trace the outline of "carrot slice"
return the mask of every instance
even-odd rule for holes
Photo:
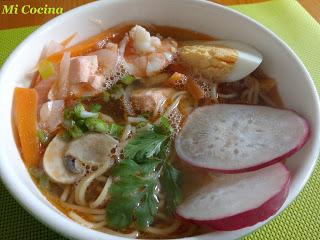
[[[77,32],[74,33],[61,42],[61,46],[62,45],[65,47],[72,41],[77,34]]]
[[[106,31],[99,34],[93,36],[77,44],[70,47],[66,48],[63,50],[53,54],[48,57],[47,60],[55,63],[59,63],[63,56],[64,52],[69,52],[71,53],[71,57],[74,57],[86,54],[92,51],[100,49],[104,46],[105,42],[102,40],[105,40],[111,36],[113,35],[108,31]]]
[[[20,141],[21,144],[22,156],[27,167],[31,166],[38,165],[39,161],[39,144],[37,136],[37,94],[35,89],[21,88],[16,88],[14,94],[14,121],[17,128]]]
[[[200,102],[200,100],[204,99],[205,95],[205,93],[203,89],[196,83],[196,81],[191,78],[188,78],[186,86],[187,91],[192,95],[196,102]]]

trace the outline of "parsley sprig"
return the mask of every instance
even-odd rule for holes
[[[107,206],[106,213],[108,225],[113,228],[118,229],[124,229],[134,224],[137,229],[144,229],[152,223],[159,208],[159,200],[157,196],[161,187],[166,196],[166,207],[169,212],[173,212],[181,200],[181,196],[178,183],[179,179],[179,171],[174,168],[169,160],[169,153],[172,147],[172,135],[173,131],[167,119],[162,117],[159,125],[155,125],[151,128],[137,133],[128,143],[124,149],[124,160],[119,163],[112,168],[112,174],[114,181],[110,189],[111,198]]]

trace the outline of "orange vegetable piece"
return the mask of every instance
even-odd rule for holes
[[[21,88],[16,88],[14,94],[14,122],[18,131],[19,138],[21,144],[22,156],[27,167],[39,164],[39,144],[37,134],[37,93],[35,89]]]
[[[66,48],[63,50],[53,54],[49,56],[46,60],[49,61],[56,63],[59,63],[63,56],[64,52],[69,52],[71,53],[71,57],[75,57],[77,56],[84,55],[92,51],[97,50],[103,47],[105,43],[106,42],[102,42],[111,36],[112,34],[108,31],[106,31],[99,34],[93,36],[85,40],[84,40],[77,44],[70,47]]]
[[[187,84],[187,79],[186,75],[182,74],[178,72],[176,72],[173,74],[167,79],[166,84],[167,86],[178,89],[179,90],[184,90],[185,88],[186,82]]]
[[[200,102],[201,99],[204,99],[205,95],[205,93],[203,89],[199,85],[196,81],[191,78],[188,78],[186,85],[186,88],[187,90],[192,96],[195,100],[196,102]]]
[[[68,45],[74,38],[77,34],[76,32],[74,33],[61,42],[61,45],[65,46],[64,47]]]

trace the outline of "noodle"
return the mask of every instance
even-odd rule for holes
[[[129,115],[128,120],[128,122],[131,123],[137,123],[141,122],[146,121],[146,119],[142,117],[130,117]]]
[[[130,233],[127,234],[118,232],[107,228],[100,228],[99,231],[101,231],[105,233],[114,235],[127,238],[137,238],[139,237],[139,233],[138,231],[134,231]]]
[[[258,83],[257,79],[253,78],[254,80],[254,89],[253,100],[253,104],[258,104],[259,96],[259,88],[260,90],[259,85],[259,81]]]
[[[226,94],[218,93],[218,97],[228,99],[234,98],[238,96],[239,95],[235,92],[236,93]]]
[[[70,191],[70,185],[66,185],[68,186],[65,186],[64,190],[60,197],[61,202],[62,201],[66,201],[69,195]]]
[[[119,143],[117,148],[116,149],[116,154],[118,158],[119,162],[121,160],[121,156],[120,156],[123,149],[126,144],[128,138],[129,138],[131,131],[132,133],[133,127],[129,124],[128,123],[125,127]]]
[[[278,106],[269,98],[262,93],[259,93],[260,98],[268,105],[274,107]]]
[[[163,220],[167,221],[171,221],[172,219],[169,218],[169,217],[162,213],[159,213],[155,216]]]
[[[178,93],[175,95],[173,96],[176,97],[176,100],[168,107],[166,111],[163,115],[163,116],[167,116],[171,114],[170,113],[179,105],[181,99],[186,92],[179,92],[179,95]],[[160,120],[160,118],[154,123],[159,124]]]
[[[92,221],[97,222],[102,221],[106,219],[106,216],[104,215],[89,215],[88,218]]]
[[[78,204],[83,206],[86,205],[85,195],[86,191],[89,186],[93,181],[96,178],[104,173],[112,166],[113,162],[114,161],[111,161],[107,160],[105,164],[97,170],[89,175],[83,178],[80,182],[76,187],[75,192],[75,202]]]
[[[72,204],[73,202],[74,204],[74,200],[75,194],[73,190],[71,193],[72,194],[70,194],[68,199],[67,202]]]
[[[243,91],[240,97],[240,99],[243,103],[244,102],[251,104],[257,104],[259,103],[260,85],[258,81],[255,77],[251,76],[249,76],[245,79],[249,82],[250,86],[249,88]]]
[[[105,121],[109,123],[114,123],[115,122],[113,118],[106,114],[103,114],[101,113],[99,114],[101,118]]]
[[[166,99],[167,98],[161,98],[161,99],[157,104],[154,110],[153,115],[153,116],[157,116],[158,113],[162,113],[164,109],[163,108],[164,103],[165,105]]]
[[[108,198],[108,191],[112,183],[112,179],[110,176],[107,180],[107,181],[104,186],[103,190],[101,191],[99,195],[95,201],[89,204],[91,208],[95,208],[98,207],[98,206],[103,204]]]
[[[68,209],[70,209],[83,213],[88,214],[105,215],[105,209],[94,209],[86,207],[79,206],[74,204],[70,204],[65,202],[60,202],[60,204],[64,207]]]
[[[110,158],[98,165],[80,159],[70,159],[73,165],[69,167],[65,163],[66,152],[70,142],[66,142],[66,148],[60,170],[69,170],[71,175],[79,173],[71,170],[79,163],[86,168],[85,174],[80,173],[77,177],[75,183],[67,184],[63,181],[51,181],[54,187],[52,196],[48,194],[47,198],[68,217],[80,225],[108,234],[128,238],[143,238],[147,239],[180,238],[194,236],[209,231],[209,229],[175,219],[175,216],[167,212],[166,205],[170,200],[167,189],[160,178],[152,192],[159,202],[158,207],[149,206],[149,211],[153,210],[152,218],[146,219],[139,219],[137,207],[149,200],[142,196],[127,214],[130,221],[125,224],[114,223],[111,230],[108,225],[113,221],[114,214],[109,213],[113,211],[118,211],[117,207],[128,207],[119,200],[119,204],[115,207],[107,201],[112,200],[117,204],[119,199],[115,195],[111,195],[111,186],[117,179],[121,180],[122,175],[114,178],[111,174],[111,165],[122,161],[125,155],[132,155],[124,151],[126,145],[136,134],[146,130],[165,135],[166,139],[166,149],[160,149],[159,153],[153,153],[155,160],[162,161],[162,155],[175,168],[183,173],[183,182],[178,184],[181,189],[181,193],[185,196],[196,190],[208,181],[215,180],[216,175],[210,173],[202,178],[183,165],[183,161],[176,155],[174,140],[181,129],[189,114],[198,106],[211,105],[219,102],[229,104],[258,104],[276,107],[278,102],[276,82],[268,77],[260,75],[257,70],[238,81],[218,81],[214,78],[207,79],[202,76],[198,70],[184,64],[179,55],[180,44],[185,40],[196,40],[200,36],[191,32],[187,34],[179,31],[150,25],[154,32],[151,34],[160,37],[160,47],[170,52],[166,47],[171,45],[171,40],[162,45],[161,41],[168,36],[177,36],[181,41],[173,57],[163,69],[152,74],[136,74],[145,66],[138,66],[149,64],[149,52],[146,56],[132,49],[134,42],[128,31],[131,26],[127,25],[114,32],[110,32],[111,39],[103,40],[103,46],[110,43],[114,44],[106,58],[110,59],[110,66],[104,66],[104,62],[98,59],[98,69],[96,73],[103,83],[102,91],[87,86],[77,94],[63,99],[72,113],[70,119],[63,114],[65,120],[80,128],[81,137],[90,134],[102,134],[114,137],[116,142],[115,147],[110,151]],[[84,98],[82,107],[95,113],[98,117],[97,126],[90,127],[87,118],[77,117],[76,111],[71,109],[78,101],[82,102],[82,94]],[[152,175],[144,173],[142,168],[125,174],[147,180]],[[50,139],[63,131],[71,134],[68,124],[60,124],[57,131],[48,133]],[[137,90],[142,91],[142,97],[137,100],[141,105],[132,103],[132,94]],[[170,127],[170,135],[158,130],[156,124],[162,123],[162,128],[169,128],[162,120],[166,120]],[[99,148],[95,149],[96,142],[90,142],[89,153],[98,154]],[[164,164],[157,164],[151,172],[161,174]],[[153,223],[142,231],[138,221],[147,221]],[[142,186],[136,190],[132,190],[132,195],[124,197],[134,197],[136,193],[140,194],[146,188]],[[39,69],[34,68],[31,73],[37,72],[34,82],[40,81]],[[170,92],[157,95],[153,92],[157,89],[161,92],[169,88]],[[109,90],[117,83],[120,92]],[[194,80],[196,89],[189,87],[190,80]],[[101,21],[96,19],[90,20],[101,27]],[[179,73],[181,77],[169,79],[175,73]],[[127,159],[140,164],[134,156]],[[144,90],[150,90],[151,94],[144,97]],[[143,141],[137,150],[146,148]],[[96,54],[89,49],[85,54],[91,55]],[[123,81],[126,75],[130,76],[130,81]],[[160,53],[160,48],[155,47],[155,54]],[[199,98],[195,93],[191,90],[199,90]],[[138,63],[136,72],[133,60]],[[158,42],[152,42],[152,47],[156,46]],[[102,122],[100,128],[100,119],[104,122],[102,132]],[[103,160],[109,153],[101,155]],[[149,97],[153,99],[149,105]],[[113,61],[110,55],[115,55]],[[64,97],[70,95],[62,93]],[[93,158],[90,154],[89,161]],[[110,101],[106,97],[110,95]],[[39,126],[45,126],[38,122]],[[70,140],[76,137],[71,136]],[[113,47],[118,50],[113,51]],[[83,149],[82,144],[79,149]]]
[[[71,212],[68,212],[68,216],[73,220],[81,225],[82,225],[88,228],[95,229],[100,228],[106,225],[106,222],[104,221],[97,223],[93,223],[88,221],[84,219],[74,212],[73,211],[69,211]]]
[[[185,237],[192,236],[194,233],[197,227],[193,224],[192,224],[184,234],[183,232],[183,236]]]
[[[108,178],[104,176],[100,176],[96,178],[96,180],[102,182],[106,182]]]
[[[211,97],[215,103],[218,103],[218,97],[217,88],[217,84],[212,84]]]
[[[173,224],[168,227],[163,228],[159,227],[149,227],[144,230],[146,232],[154,234],[162,235],[166,235],[171,234],[177,230],[180,226],[181,222],[176,220]]]
[[[131,130],[131,126],[132,125],[128,124],[126,125],[120,140],[120,144],[118,145],[123,145],[125,142],[129,137]]]

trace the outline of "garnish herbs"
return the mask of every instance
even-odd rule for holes
[[[64,117],[63,126],[66,130],[65,134],[67,138],[77,138],[82,136],[85,132],[92,131],[90,132],[106,133],[116,138],[120,138],[123,131],[123,126],[113,123],[109,124],[100,118],[99,117],[99,112],[102,106],[98,104],[94,104],[90,106],[90,111],[86,110],[83,104],[78,103],[72,108],[68,108],[64,110]]]
[[[169,213],[173,212],[181,200],[181,196],[178,183],[179,179],[179,171],[174,168],[168,159],[172,144],[171,136],[173,131],[167,119],[162,117],[159,125],[155,125],[151,128],[137,133],[127,144],[124,149],[124,160],[119,163],[112,168],[112,174],[114,181],[110,189],[111,198],[106,209],[107,222],[110,227],[117,229],[124,229],[133,224],[139,229],[144,229],[152,223],[159,207],[159,200],[157,196],[160,190],[160,183],[162,189],[166,196],[166,207]]]

